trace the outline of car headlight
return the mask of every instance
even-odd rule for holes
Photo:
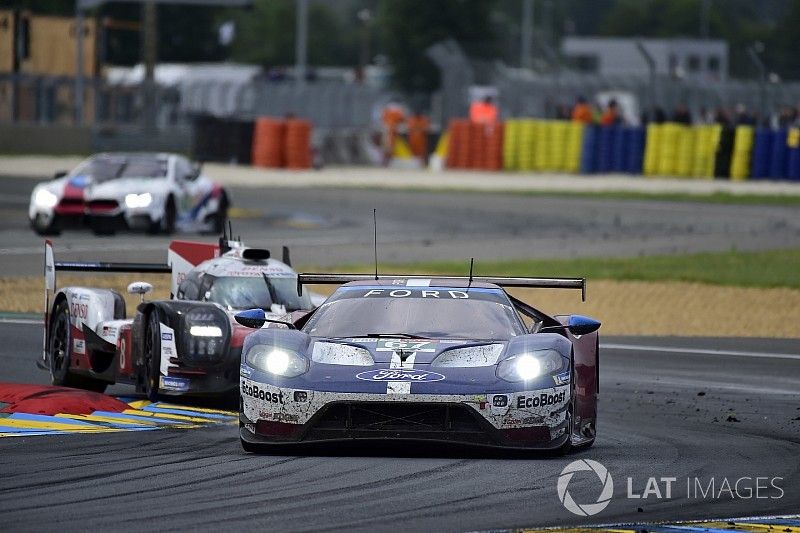
[[[248,351],[246,355],[246,362],[251,366],[259,370],[279,376],[290,378],[296,377],[308,371],[309,364],[306,358],[292,351],[273,346],[261,345],[254,345]]]
[[[36,192],[34,196],[34,203],[37,207],[46,208],[51,208],[55,206],[58,202],[58,198],[55,194],[48,190],[43,188],[39,188]]]
[[[502,379],[511,382],[530,381],[544,375],[552,374],[561,370],[564,366],[564,358],[560,353],[554,350],[543,350],[524,353],[511,357],[500,362],[497,367],[497,376]]]
[[[369,351],[365,349],[353,345],[323,342],[316,342],[313,347],[312,360],[319,363],[338,365],[361,366],[372,366],[374,361]]]
[[[432,366],[437,367],[483,367],[495,365],[497,361],[504,349],[504,344],[490,344],[486,345],[471,346],[452,349],[444,351],[432,362]]]
[[[125,205],[129,208],[143,208],[149,206],[152,202],[152,197],[151,193],[144,193],[140,194],[127,194],[125,197]]]

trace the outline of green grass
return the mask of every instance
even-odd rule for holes
[[[415,192],[440,192],[490,194],[502,194],[526,196],[562,198],[579,198],[586,199],[679,202],[703,203],[733,205],[752,205],[785,206],[793,207],[800,206],[800,185],[797,194],[756,194],[752,193],[736,194],[725,192],[702,193],[644,192],[619,190],[588,192],[562,191],[556,190],[492,190],[488,191],[456,187],[403,187],[399,188],[377,185],[363,187],[364,189],[381,190],[397,190]]]
[[[564,260],[514,260],[491,262],[480,262],[475,264],[475,275],[581,277],[591,280],[681,281],[744,287],[785,287],[800,289],[800,249],[774,251],[706,253],[670,256],[653,256],[630,258],[580,258]],[[380,264],[380,270],[385,273],[417,273],[447,275],[468,275],[469,261],[436,261],[405,264]],[[369,272],[374,268],[370,265],[348,265],[336,269],[341,272]]]

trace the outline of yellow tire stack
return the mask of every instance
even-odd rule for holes
[[[521,121],[513,119],[505,121],[503,152],[503,168],[506,170],[517,170],[520,168],[519,161],[520,151],[521,153],[520,144]]]
[[[695,133],[695,139],[693,151],[691,176],[699,178],[713,178],[716,152],[719,142],[719,138],[721,130],[721,126],[717,125],[700,125],[694,127]]]
[[[549,165],[551,145],[551,132],[549,126],[549,121],[543,120],[535,120],[535,139],[533,166],[534,170],[541,171],[547,170]]]
[[[696,133],[694,128],[680,124],[678,131],[678,145],[677,156],[675,164],[675,172],[677,176],[690,178],[693,177],[693,163],[695,147]]]
[[[666,123],[662,125],[662,131],[657,168],[657,174],[663,176],[676,176],[678,171],[678,159],[679,155],[682,125],[672,123]]]
[[[566,126],[567,135],[566,138],[566,146],[564,171],[572,173],[578,173],[580,169],[582,150],[584,129],[584,125],[579,122],[568,122]]]
[[[568,122],[562,120],[550,121],[550,158],[548,170],[562,172],[566,169],[566,158],[567,144]]]
[[[537,131],[535,121],[529,119],[519,120],[519,139],[518,146],[517,169],[525,171],[534,170],[534,153],[537,142]]]
[[[645,151],[643,165],[643,173],[647,176],[658,176],[659,167],[661,142],[663,130],[663,124],[650,124],[647,126]]]
[[[754,128],[751,126],[741,125],[736,127],[734,140],[734,144],[730,170],[730,176],[733,181],[742,181],[748,179],[750,172],[750,156],[753,148],[754,134]]]

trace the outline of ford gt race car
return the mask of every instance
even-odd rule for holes
[[[309,311],[314,305],[309,294],[297,292],[297,275],[289,266],[288,249],[284,249],[284,262],[271,259],[267,250],[247,248],[238,243],[222,239],[219,245],[173,241],[170,245],[167,264],[117,263],[55,263],[50,242],[45,244],[46,312],[44,347],[39,366],[49,371],[53,384],[102,391],[111,383],[130,383],[152,400],[161,395],[222,395],[235,392],[238,386],[239,361],[243,340],[250,330],[236,323],[231,316],[239,310],[257,307],[274,319],[292,320]],[[127,317],[125,301],[118,292],[108,289],[72,286],[56,289],[56,271],[172,273],[172,300],[144,301],[144,295],[153,287],[143,282],[131,283],[128,292],[142,295],[143,300],[131,317]]]
[[[536,287],[585,289],[585,280],[536,278],[424,278],[417,276],[384,276],[301,274],[297,284],[343,283],[318,309],[294,322],[260,329],[245,338],[240,371],[240,439],[245,451],[263,451],[273,444],[364,439],[403,439],[515,448],[567,450],[591,446],[595,439],[598,385],[598,321],[578,315],[551,317],[507,293],[503,287]],[[256,328],[273,321],[258,308],[235,315],[239,323]]]
[[[51,181],[37,185],[32,192],[29,210],[29,219],[34,230],[41,235],[58,234],[63,227],[89,225],[94,232],[100,234],[111,234],[120,229],[146,230],[151,233],[171,233],[176,230],[222,233],[230,203],[226,191],[202,174],[200,166],[191,164],[184,156],[162,153],[101,153],[88,158],[71,172],[61,172]]]

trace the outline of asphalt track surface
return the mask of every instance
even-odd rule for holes
[[[622,348],[602,349],[599,438],[594,448],[566,457],[499,453],[419,445],[293,449],[262,457],[242,452],[234,426],[127,433],[2,438],[0,444],[0,519],[5,530],[208,530],[461,531],[528,526],[567,525],[785,514],[800,510],[800,394],[800,340],[607,338],[605,344],[649,347],[656,351]],[[575,458],[600,461],[614,478],[614,495],[607,509],[586,519],[567,513],[557,498],[556,481],[561,470]],[[0,323],[0,381],[46,383],[46,374],[33,366],[41,338],[40,325]],[[718,494],[726,478],[731,486],[740,478],[774,478],[781,490],[760,491],[761,499]],[[677,477],[670,498],[628,499],[627,477],[631,477],[632,494],[642,494],[650,477]],[[594,502],[600,493],[598,478],[580,472],[569,485],[570,495],[580,503]],[[705,488],[714,479],[714,498],[687,492],[686,479],[699,479]],[[126,387],[117,386],[111,393],[131,393]],[[740,483],[740,496],[746,496],[747,481]]]
[[[230,192],[234,208],[234,230],[251,246],[262,246],[278,251],[283,244],[291,246],[295,264],[319,266],[372,262],[372,208],[377,209],[380,261],[402,263],[423,260],[463,260],[466,268],[470,257],[475,257],[478,272],[482,261],[519,258],[566,258],[582,256],[630,256],[708,251],[771,249],[800,246],[800,207],[727,205],[660,201],[619,200],[469,192],[432,192],[318,188],[233,188]],[[35,179],[0,177],[0,263],[3,275],[22,275],[41,271],[42,241],[28,226],[27,209]],[[164,262],[169,238],[124,233],[111,237],[96,237],[87,231],[68,231],[54,239],[57,259]]]

